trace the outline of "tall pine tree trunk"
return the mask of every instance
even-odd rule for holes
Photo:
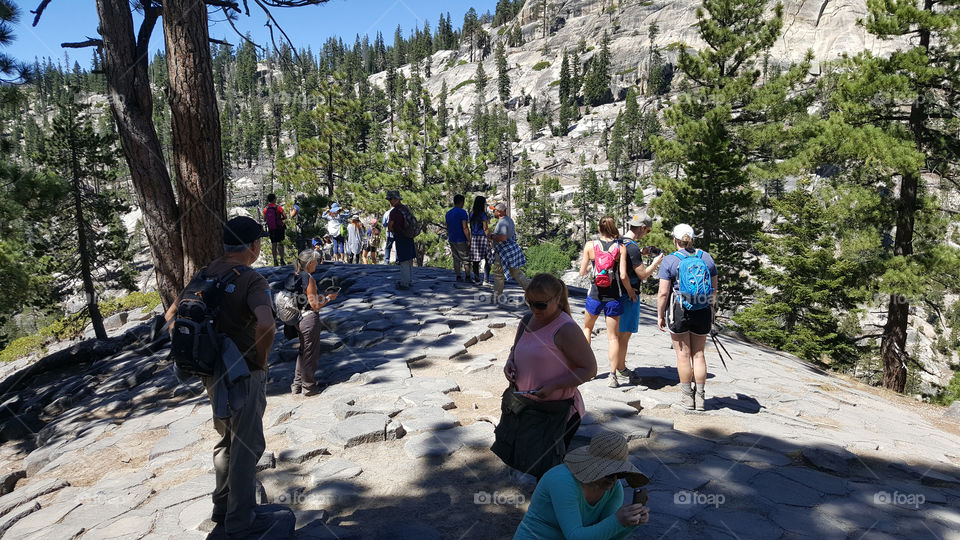
[[[892,294],[889,302],[887,319],[884,329],[881,344],[881,357],[883,365],[883,387],[903,393],[906,383],[906,342],[910,303],[904,295]],[[897,228],[894,246],[894,255],[908,257],[913,254],[913,239],[916,213],[918,205],[918,190],[920,182],[920,170],[907,171],[902,175],[897,211]],[[922,91],[910,108],[909,126],[913,134],[917,149],[923,151],[923,131],[928,118],[926,103]],[[919,45],[925,52],[929,53],[931,37],[929,29],[921,27],[919,31]],[[933,11],[933,0],[924,0],[923,10],[929,12]]]
[[[99,27],[103,42],[103,65],[111,109],[144,221],[144,227],[156,271],[157,285],[165,307],[172,303],[184,285],[183,256],[179,215],[170,178],[164,162],[160,142],[152,119],[153,105],[147,70],[147,44],[156,17],[141,26],[141,48],[137,46],[129,2],[125,0],[97,0]]]
[[[222,229],[226,218],[224,177],[221,149],[221,133],[212,70],[206,4],[201,0],[164,0],[163,5],[164,32],[169,80],[169,100],[171,112],[173,159],[177,176],[177,191],[181,217],[185,275],[190,276],[222,253]]]
[[[107,336],[103,322],[103,318],[99,309],[96,291],[92,277],[92,268],[90,252],[90,246],[87,239],[87,225],[83,210],[82,187],[80,179],[80,171],[79,160],[76,154],[76,148],[71,148],[71,188],[73,193],[74,203],[75,221],[77,229],[78,252],[80,257],[80,269],[83,288],[86,296],[88,313],[97,339],[106,340]]]

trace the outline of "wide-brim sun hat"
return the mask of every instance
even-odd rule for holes
[[[333,212],[337,212],[341,210],[340,205],[337,203],[333,203],[330,208],[330,211]]]
[[[611,475],[625,478],[631,487],[639,487],[649,483],[649,478],[633,465],[628,459],[627,439],[618,433],[610,431],[602,431],[592,438],[589,445],[578,448],[567,453],[564,462],[575,478],[582,483],[591,483]]]

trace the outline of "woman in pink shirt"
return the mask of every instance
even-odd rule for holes
[[[521,392],[531,392],[523,396],[538,401],[558,401],[572,398],[574,403],[571,409],[564,439],[567,446],[575,433],[584,414],[584,405],[578,386],[594,377],[598,371],[596,359],[579,326],[571,317],[566,285],[558,278],[550,274],[537,274],[526,289],[525,297],[532,314],[523,318],[504,370],[506,377]]]

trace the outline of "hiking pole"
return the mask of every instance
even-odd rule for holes
[[[717,331],[711,331],[710,335],[713,342],[717,350],[722,363],[726,371],[729,371],[723,357],[724,351],[732,361],[732,357],[723,344],[717,338]]]

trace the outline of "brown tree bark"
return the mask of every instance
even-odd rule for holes
[[[222,230],[226,218],[224,177],[221,149],[221,134],[209,42],[208,21],[205,3],[201,0],[164,0],[163,5],[164,32],[169,80],[169,99],[171,114],[173,158],[183,237],[184,269],[186,276],[190,276],[222,253]]]
[[[173,302],[184,284],[183,253],[179,215],[169,175],[165,166],[160,144],[152,118],[152,96],[147,73],[147,46],[156,16],[148,14],[141,31],[140,47],[134,33],[130,6],[128,0],[96,0],[100,29],[103,42],[103,64],[111,110],[118,129],[122,149],[128,165],[143,217],[145,230],[156,272],[158,289],[166,308]]]

